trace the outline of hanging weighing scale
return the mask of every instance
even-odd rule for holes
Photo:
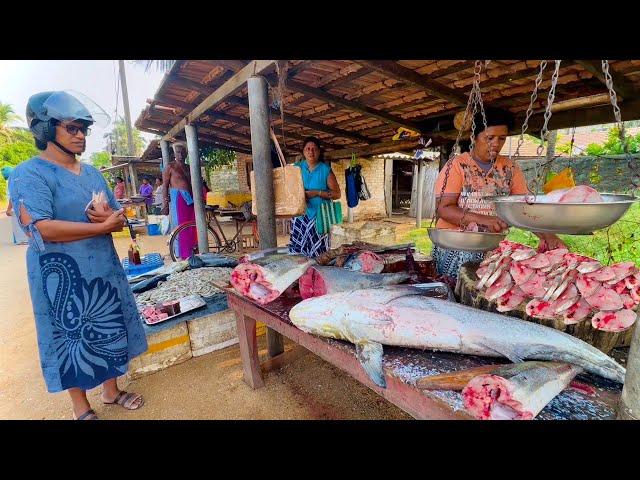
[[[619,220],[628,210],[632,204],[638,202],[640,198],[634,195],[601,193],[601,201],[585,203],[567,202],[559,203],[547,194],[539,194],[540,177],[538,173],[543,145],[548,133],[547,126],[551,113],[560,62],[556,59],[556,68],[554,72],[545,115],[545,121],[541,133],[541,144],[538,148],[538,159],[536,167],[536,177],[529,185],[530,194],[524,195],[492,196],[484,198],[493,203],[497,215],[508,224],[532,232],[579,235],[592,233],[597,230],[609,227]],[[608,60],[603,60],[602,65],[616,120],[620,128],[620,135],[631,172],[631,185],[632,191],[640,186],[640,177],[629,153],[616,95],[609,71]],[[516,155],[522,142],[540,81],[545,62],[542,62],[541,68],[526,116]]]
[[[465,196],[462,208],[464,213],[460,220],[460,230],[431,227],[427,228],[428,235],[433,244],[445,249],[472,252],[485,252],[496,249],[501,241],[505,239],[507,233],[501,233],[466,231],[462,223],[465,215],[468,210],[467,204],[468,196]],[[445,168],[445,177],[440,195],[437,200],[435,216],[431,223],[437,222],[439,206],[445,190],[453,160],[456,154],[463,131],[470,129],[471,150],[475,141],[475,117],[479,105],[481,111],[485,129],[487,128],[486,117],[482,100],[479,82],[482,62],[477,59],[474,70],[474,80],[465,111],[456,115],[456,127],[459,131],[449,159]]]

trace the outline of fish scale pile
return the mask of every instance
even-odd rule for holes
[[[138,306],[145,307],[153,306],[158,302],[164,302],[178,299],[190,295],[195,294],[205,297],[210,297],[222,291],[214,286],[214,282],[228,282],[233,269],[221,267],[205,267],[178,272],[168,276],[166,281],[158,284],[158,287],[143,293],[137,295],[136,300]]]
[[[592,326],[598,330],[617,332],[628,329],[637,319],[637,307],[640,302],[640,270],[633,262],[625,261],[606,267],[593,258],[569,252],[567,249],[558,249],[540,253],[528,246],[504,240],[497,249],[489,252],[478,268],[477,274],[480,279],[476,285],[477,290],[484,290],[485,299],[497,302],[497,311],[504,312],[514,310],[527,300],[526,313],[532,317],[544,319],[561,318],[565,324],[575,324],[585,320],[591,315]]]

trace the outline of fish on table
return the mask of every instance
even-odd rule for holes
[[[622,383],[625,376],[625,368],[596,348],[575,337],[545,326],[495,313],[483,311],[449,301],[423,296],[418,288],[399,285],[335,293],[304,300],[292,308],[289,314],[292,323],[303,331],[325,337],[349,341],[355,345],[357,357],[370,378],[379,386],[386,387],[382,364],[383,345],[428,349],[492,357],[506,357],[514,363],[529,359],[567,362],[581,367],[586,371]]]

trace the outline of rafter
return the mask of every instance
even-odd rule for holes
[[[412,85],[418,88],[423,89],[435,96],[457,104],[464,107],[468,101],[466,96],[438,82],[425,77],[408,68],[402,66],[393,61],[383,60],[354,60],[358,63],[381,73],[387,76]]]
[[[615,91],[623,97],[634,97],[634,86],[624,76],[617,73],[610,64],[609,69],[609,73],[611,77]],[[606,80],[604,72],[603,73],[601,62],[594,60],[575,60],[575,62],[582,66],[586,70],[592,74],[606,86]]]

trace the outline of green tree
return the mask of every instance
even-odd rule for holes
[[[32,136],[30,141],[22,141],[8,142],[0,146],[0,168],[6,166],[14,167],[23,162],[39,154],[41,151],[36,148]],[[0,201],[4,201],[6,198],[6,182],[2,176],[0,176]]]
[[[0,102],[0,136],[10,139],[11,137],[9,130],[9,124],[13,122],[22,120],[20,116],[15,113],[11,105]]]
[[[107,167],[112,165],[111,156],[109,152],[93,152],[90,157],[90,163],[97,168],[103,167]]]
[[[104,136],[109,138],[104,150],[112,152],[114,155],[127,156],[128,154],[128,140],[126,130],[126,122],[121,116],[114,124],[112,131]],[[140,131],[134,128],[132,131],[135,150],[135,155],[140,156],[144,151],[146,140],[141,135]]]

